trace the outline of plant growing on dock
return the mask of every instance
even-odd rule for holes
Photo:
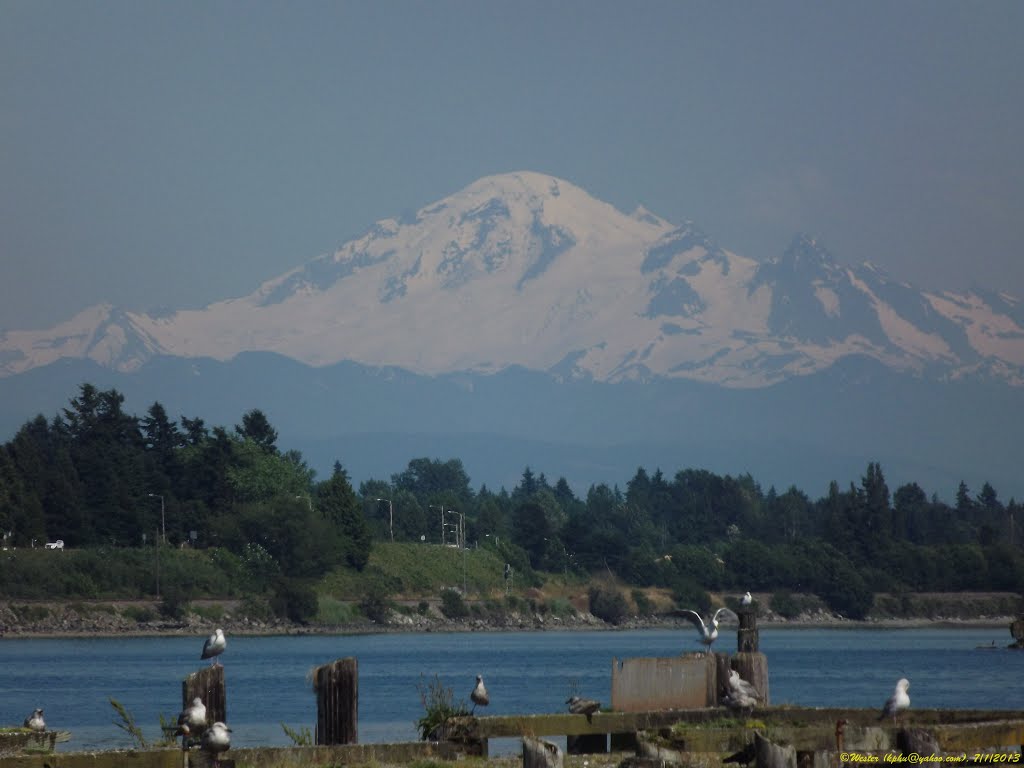
[[[111,705],[120,718],[120,722],[116,720],[113,721],[117,726],[128,733],[132,740],[134,746],[139,749],[145,749],[149,746],[140,727],[137,725],[131,712],[118,701],[110,696],[109,701]]]
[[[424,710],[424,716],[418,719],[416,724],[420,735],[421,740],[437,740],[441,729],[450,718],[468,716],[469,712],[464,699],[455,705],[452,688],[444,686],[440,680],[439,676],[435,674],[433,680],[427,682],[421,674],[421,679],[417,686]]]
[[[313,746],[313,736],[310,728],[306,726],[301,726],[297,729],[293,729],[283,722],[280,722],[281,726],[284,732],[289,738],[295,746]]]

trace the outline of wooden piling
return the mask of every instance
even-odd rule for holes
[[[347,657],[319,667],[314,670],[314,676],[317,704],[316,745],[356,744],[358,740],[358,669],[357,660],[352,657]]]
[[[760,694],[759,706],[764,707],[770,704],[768,665],[767,657],[763,653],[757,652],[750,653],[737,653],[732,656],[730,663],[730,668],[736,670],[742,679],[752,684]],[[725,671],[726,677],[729,671]]]
[[[523,740],[523,768],[563,768],[564,758],[561,749],[553,743],[524,735]]]
[[[739,628],[737,632],[737,652],[730,661],[730,667],[738,672],[741,678],[752,684],[761,695],[760,706],[766,706],[770,704],[769,691],[768,664],[766,656],[759,652],[759,631],[757,627],[757,609],[755,605],[742,606],[737,612],[739,619]],[[727,684],[729,668],[724,670],[724,680]],[[720,682],[719,689],[723,679],[721,665],[719,664]]]
[[[759,652],[759,633],[757,627],[757,609],[754,605],[741,606],[737,613],[739,620],[739,628],[737,632],[737,651],[742,652]]]
[[[189,674],[182,682],[182,710],[190,706],[195,698],[200,698],[207,709],[207,725],[217,722],[227,722],[226,707],[226,688],[224,666],[217,664]]]
[[[759,732],[754,732],[755,758],[757,768],[797,768],[797,752],[792,746],[784,747],[777,745],[765,738]]]

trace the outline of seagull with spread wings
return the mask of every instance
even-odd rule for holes
[[[697,628],[700,634],[700,639],[708,654],[710,652],[712,645],[718,637],[720,617],[727,618],[738,622],[738,617],[730,608],[722,607],[715,612],[708,623],[696,612],[688,609],[677,611],[677,615],[687,619]]]

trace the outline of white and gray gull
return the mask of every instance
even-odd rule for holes
[[[706,652],[710,652],[712,645],[719,636],[719,617],[723,616],[734,621],[738,621],[738,617],[731,609],[724,607],[718,609],[707,624],[700,615],[694,611],[688,609],[677,611],[677,615],[681,616],[693,623],[700,633],[700,639],[705,647]]]
[[[178,723],[178,729],[175,735],[180,735],[184,737],[184,746],[188,746],[188,741],[199,737],[206,728],[207,710],[200,697],[195,697],[190,705],[179,714]]]
[[[473,707],[471,713],[475,712],[476,705],[483,706],[489,706],[489,696],[483,681],[482,675],[476,675],[476,684],[471,693],[470,698],[473,703]]]
[[[200,744],[202,749],[210,755],[213,759],[214,763],[218,763],[220,754],[226,751],[230,748],[230,737],[231,729],[224,723],[219,721],[214,723],[207,729],[203,733]]]
[[[204,643],[201,659],[212,658],[211,665],[218,663],[216,657],[223,653],[226,647],[226,639],[223,630],[218,628]]]
[[[897,683],[894,692],[887,700],[878,719],[881,720],[887,716],[891,716],[895,725],[897,715],[910,707],[910,698],[907,691],[910,684],[906,678],[901,678]]]
[[[731,709],[749,714],[761,701],[761,694],[753,684],[741,678],[737,670],[729,670],[728,692],[721,702]]]
[[[24,721],[24,727],[37,732],[41,732],[46,730],[46,725],[43,716],[43,708],[36,708]]]

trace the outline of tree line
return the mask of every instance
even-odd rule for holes
[[[1012,498],[1005,505],[987,482],[975,495],[961,482],[953,506],[909,482],[891,493],[879,464],[870,462],[861,478],[845,487],[833,481],[826,495],[814,501],[798,488],[764,490],[749,474],[733,476],[686,468],[669,477],[640,467],[623,488],[594,483],[580,499],[563,477],[554,482],[527,466],[513,489],[474,489],[460,459],[415,458],[388,479],[369,479],[354,489],[340,461],[327,479],[319,480],[298,451],[278,448],[276,431],[262,410],[249,410],[233,428],[206,425],[200,417],[172,420],[158,401],[141,418],[125,413],[123,395],[84,384],[60,414],[49,420],[40,415],[26,422],[0,450],[0,527],[5,547],[27,547],[60,538],[72,548],[134,548],[172,545],[214,550],[268,585],[286,580],[308,583],[337,567],[364,569],[375,539],[494,547],[527,583],[538,583],[543,572],[612,574],[634,586],[666,586],[685,607],[707,607],[709,590],[801,591],[818,594],[832,609],[854,618],[864,616],[876,592],[991,590],[1020,592],[1024,583],[1024,560],[1016,528],[1020,505]]]

